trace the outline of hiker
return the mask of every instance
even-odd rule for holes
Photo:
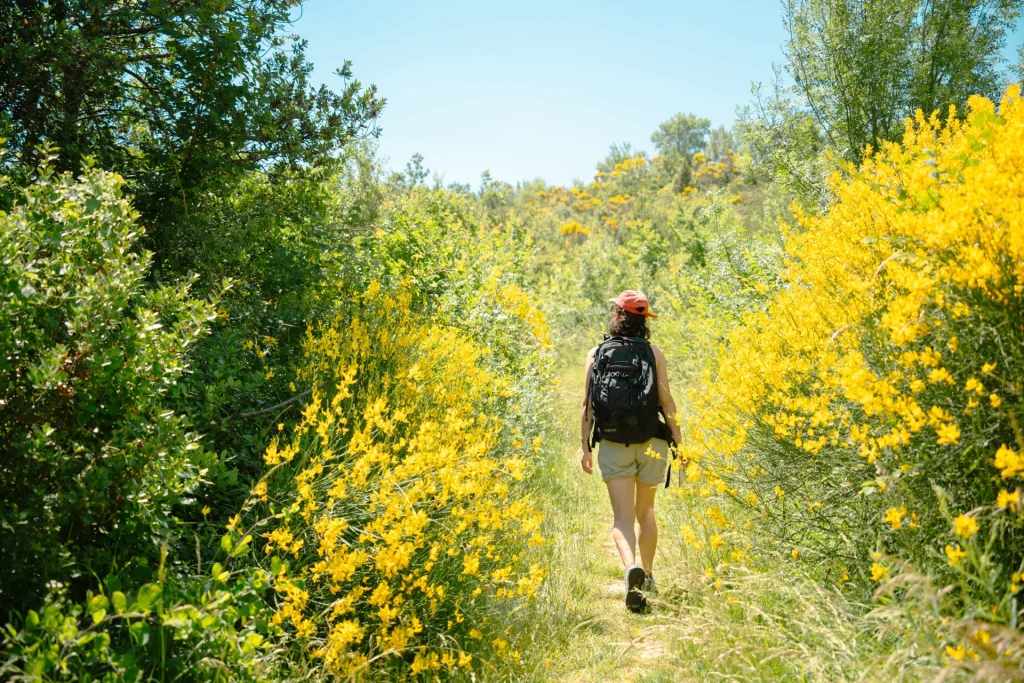
[[[646,607],[645,594],[655,591],[653,568],[658,532],[654,511],[655,494],[661,482],[668,486],[674,449],[669,446],[680,442],[679,426],[675,419],[676,407],[670,391],[665,356],[659,348],[649,343],[648,318],[656,318],[643,292],[627,290],[614,299],[608,333],[600,344],[589,352],[586,362],[586,388],[581,418],[582,468],[589,475],[593,470],[592,448],[598,443],[598,466],[609,493],[614,515],[613,537],[625,569],[627,608],[638,613]],[[639,522],[639,546],[641,566],[636,563],[634,522]]]

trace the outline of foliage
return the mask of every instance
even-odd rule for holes
[[[8,119],[10,144],[23,164],[36,164],[35,147],[47,140],[63,149],[60,169],[76,171],[84,154],[94,156],[99,166],[123,174],[148,224],[157,229],[149,238],[160,257],[163,218],[187,211],[201,193],[217,189],[240,172],[278,163],[303,164],[322,160],[346,141],[369,129],[383,104],[372,87],[364,90],[352,77],[348,62],[337,71],[344,85],[340,93],[309,84],[312,67],[304,56],[305,43],[280,33],[297,3],[292,0],[114,3],[85,0],[5,3],[0,10],[0,29],[7,38],[0,49],[0,119]]]
[[[740,111],[742,136],[755,175],[776,183],[792,194],[805,208],[824,209],[828,203],[825,180],[831,167],[823,154],[826,149],[826,142],[815,117],[803,107],[803,101],[789,88],[782,85],[779,70],[769,87],[759,85],[754,88],[754,102]]]
[[[702,409],[689,424],[690,479],[702,497],[742,501],[756,513],[750,519],[775,540],[841,583],[852,580],[863,588],[888,580],[898,600],[916,575],[943,586],[939,640],[950,648],[946,658],[967,667],[980,655],[1016,669],[1020,655],[1011,638],[988,642],[977,630],[1018,624],[1022,521],[1020,504],[1021,440],[1017,410],[1020,400],[1020,206],[1024,107],[1017,89],[1009,90],[997,115],[992,101],[973,97],[964,123],[952,111],[946,122],[918,115],[900,144],[888,144],[848,179],[832,177],[836,200],[827,214],[798,216],[799,226],[787,239],[787,267],[766,294],[763,309],[748,312],[720,350],[716,371],[691,396]],[[991,624],[958,631],[947,617]]]
[[[670,119],[662,123],[652,135],[651,140],[665,164],[667,176],[673,178],[674,188],[677,192],[691,184],[692,159],[693,155],[704,150],[710,131],[710,121],[691,114],[678,113]]]
[[[64,585],[54,581],[39,611],[29,610],[22,629],[7,625],[3,643],[5,661],[0,662],[0,674],[26,680],[59,681],[116,681],[169,680],[251,681],[286,680],[280,674],[281,650],[275,639],[281,630],[271,625],[264,600],[270,586],[270,573],[259,568],[232,572],[219,563],[212,564],[210,576],[192,576],[183,595],[162,580],[141,585],[134,591],[122,591],[120,579],[111,576],[80,604],[69,599]]]
[[[646,153],[639,150],[634,150],[631,143],[627,141],[622,143],[613,143],[609,148],[608,153],[604,159],[597,164],[596,170],[599,172],[610,173],[614,171],[616,166],[624,162],[629,159],[638,158],[646,158]]]
[[[789,73],[833,151],[850,162],[859,162],[865,149],[900,138],[906,118],[919,108],[929,113],[954,106],[963,111],[970,94],[997,97],[1003,83],[997,66],[1000,52],[1022,6],[1021,0],[893,0],[867,2],[840,0],[787,0],[783,19],[790,35],[787,47]]]
[[[122,195],[120,177],[90,168],[77,181],[45,164],[32,184],[22,190],[11,212],[0,215],[3,302],[0,308],[0,431],[4,445],[1,469],[4,540],[0,554],[4,574],[1,589],[6,609],[21,609],[36,602],[47,579],[70,580],[109,570],[125,561],[123,553],[154,556],[161,539],[172,533],[172,506],[182,504],[217,463],[203,448],[187,417],[167,409],[187,368],[186,351],[205,334],[216,304],[191,297],[188,283],[150,287],[144,282],[152,256],[135,248],[144,231],[136,222],[137,214]]]
[[[502,629],[501,614],[519,599],[534,597],[545,573],[528,548],[544,544],[538,529],[541,518],[525,487],[538,439],[529,445],[518,427],[516,404],[530,398],[517,393],[514,380],[485,369],[487,352],[458,329],[441,325],[416,310],[416,292],[407,284],[389,292],[374,281],[353,308],[344,307],[331,325],[310,338],[305,349],[310,363],[301,376],[315,387],[313,397],[292,437],[272,442],[264,458],[272,470],[256,489],[285,514],[265,532],[266,552],[295,557],[290,576],[276,580],[280,603],[274,623],[288,623],[310,656],[322,660],[326,671],[345,676],[386,668],[407,674],[475,668],[472,652],[484,654],[483,667],[494,667],[487,658],[519,657],[518,635]]]

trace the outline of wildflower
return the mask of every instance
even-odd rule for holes
[[[1008,508],[1015,512],[1020,503],[1020,491],[1015,489],[1012,493],[1001,489],[997,496],[997,507],[1002,508]]]
[[[880,581],[888,578],[890,570],[889,567],[881,565],[876,562],[872,564],[870,569],[871,573],[871,577],[873,581]]]
[[[1005,479],[1014,477],[1024,471],[1024,458],[1019,454],[1009,448],[1004,443],[997,451],[994,460],[994,464],[997,469],[1001,470],[1001,477]]]
[[[907,510],[905,506],[901,506],[898,508],[892,507],[888,509],[883,518],[883,521],[890,524],[893,531],[898,531],[903,525],[902,518],[907,515]]]
[[[711,545],[712,549],[716,549],[727,544],[727,541],[723,537],[718,534],[713,534],[708,540]]]
[[[961,433],[958,427],[955,423],[950,423],[938,427],[936,431],[938,436],[937,444],[942,445],[946,444],[953,445],[958,445]]]
[[[798,559],[798,558],[800,554],[800,550],[797,548],[793,548],[791,552],[791,556],[794,560]]]
[[[978,522],[972,517],[962,514],[954,519],[954,526],[956,535],[968,539],[975,535],[979,529]]]
[[[205,517],[209,515],[211,511],[211,509],[208,505],[204,505],[202,509],[201,510],[201,514]]]
[[[1002,405],[1002,400],[997,394],[993,393],[989,397],[990,403],[993,408],[998,408]]]
[[[779,486],[777,485],[774,487],[774,491],[778,498],[782,499],[786,496],[784,490]]]
[[[986,374],[992,373],[996,368],[996,363],[985,363],[982,367],[982,372]]]
[[[960,560],[968,554],[961,549],[960,545],[958,544],[954,546],[946,545],[944,551],[948,559],[948,563],[952,568],[958,566]]]

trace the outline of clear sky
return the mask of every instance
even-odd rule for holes
[[[588,179],[611,143],[625,141],[651,152],[650,136],[659,123],[679,111],[691,112],[728,126],[734,121],[736,107],[750,102],[752,81],[769,82],[773,63],[783,62],[781,4],[776,0],[697,0],[616,2],[563,0],[502,2],[447,0],[434,2],[391,0],[306,0],[293,30],[309,41],[308,56],[316,66],[315,79],[338,86],[338,79],[330,74],[346,59],[353,61],[354,75],[365,84],[373,83],[388,101],[380,120],[380,149],[392,168],[401,169],[414,153],[423,154],[425,167],[443,174],[445,183],[456,181],[478,186],[481,172],[488,169],[495,178],[513,183],[540,177],[551,183],[568,184],[576,177]],[[1019,45],[1020,30],[1009,41]]]

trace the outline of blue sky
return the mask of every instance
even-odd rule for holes
[[[468,182],[477,188],[482,170],[510,183],[541,177],[550,183],[567,184],[577,177],[587,179],[612,142],[627,141],[650,152],[649,136],[659,123],[679,111],[692,112],[728,126],[734,121],[736,107],[750,102],[751,82],[771,80],[771,63],[781,63],[784,34],[778,0],[589,2],[521,0],[511,3],[455,1],[419,2],[393,0],[306,0],[293,30],[309,41],[308,56],[316,65],[315,78],[337,86],[333,72],[345,59],[352,60],[355,75],[364,83],[373,83],[388,101],[381,118],[380,151],[399,170],[415,152],[424,155],[427,168],[444,174],[444,182]],[[1019,29],[1009,42],[1016,47],[1022,35]]]

